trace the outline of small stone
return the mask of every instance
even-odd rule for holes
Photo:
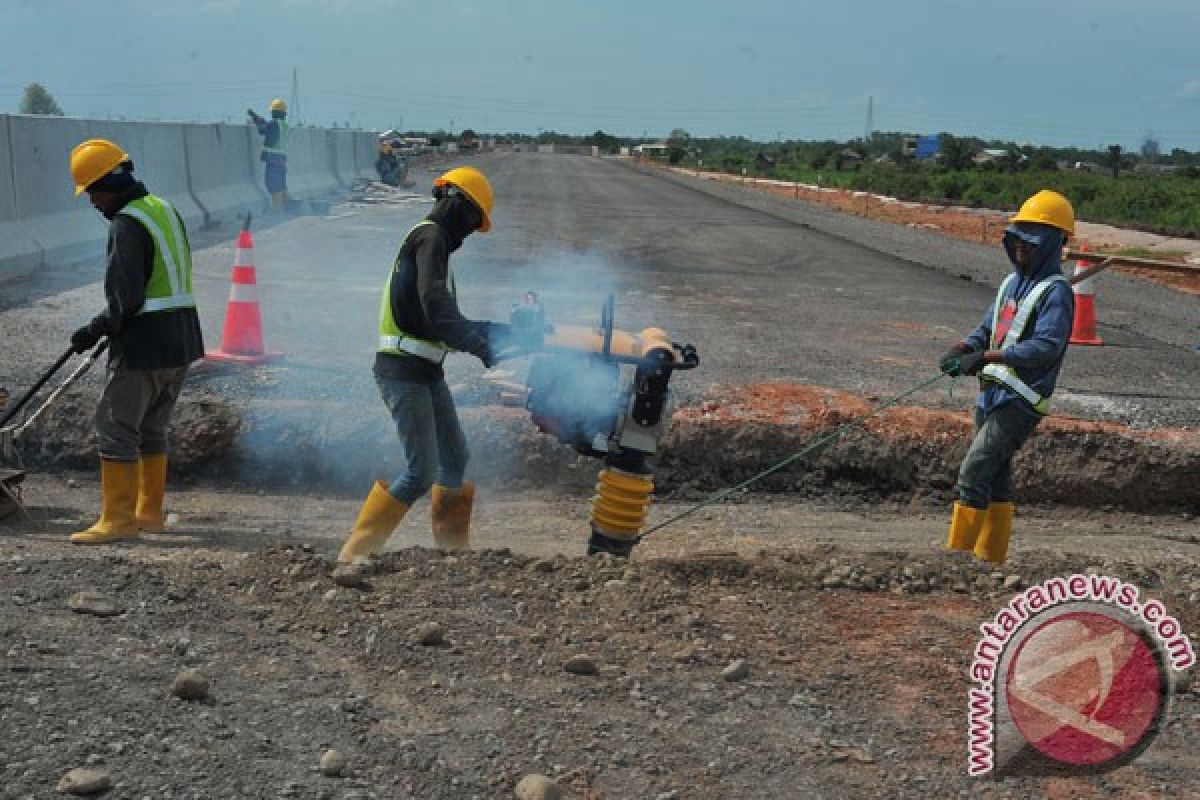
[[[366,571],[363,565],[352,563],[340,565],[333,570],[332,577],[333,582],[339,586],[346,588],[367,588]]]
[[[656,795],[655,800],[678,800],[681,796],[679,790],[674,789],[668,791],[662,792]]]
[[[110,617],[118,615],[120,611],[113,600],[97,591],[89,590],[76,593],[69,598],[68,607],[77,613],[86,614],[102,617]]]
[[[56,786],[56,791],[80,796],[96,794],[108,791],[112,786],[111,774],[107,769],[99,768],[74,768],[62,777]]]
[[[79,482],[73,478],[69,478],[66,482],[67,487],[71,489],[75,489],[79,487]]]
[[[164,527],[169,528],[174,528],[178,526],[180,521],[180,518],[178,514],[174,512],[170,512],[166,514],[164,521]]]
[[[170,690],[172,695],[183,700],[191,702],[202,701],[208,697],[210,686],[208,678],[198,671],[189,669],[179,673],[173,681]]]
[[[564,664],[564,669],[569,673],[579,675],[593,675],[597,673],[597,666],[594,660],[588,656],[580,654],[570,657]]]
[[[436,622],[431,621],[420,624],[414,632],[414,637],[417,642],[424,646],[438,646],[445,643],[445,637],[444,630],[441,625]]]
[[[538,559],[531,563],[531,569],[536,572],[547,573],[556,571],[557,567],[556,563],[551,559]]]
[[[1015,590],[1020,588],[1023,583],[1022,576],[1015,574],[1011,574],[1004,578],[1003,587],[1006,590]]]
[[[343,774],[347,765],[347,759],[342,753],[335,749],[328,749],[322,754],[319,764],[322,775],[329,777],[341,777]]]
[[[553,779],[541,774],[530,774],[523,777],[515,787],[515,797],[519,800],[562,800],[565,796],[562,789]]]
[[[736,659],[723,669],[721,674],[724,680],[732,682],[741,680],[748,676],[749,672],[748,664],[745,659]]]

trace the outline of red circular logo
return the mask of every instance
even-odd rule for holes
[[[1143,635],[1116,617],[1097,611],[1075,611],[1057,615],[1041,624],[1020,643],[1005,677],[1006,697],[1013,722],[1025,740],[1039,752],[1063,764],[1092,768],[1139,751],[1155,733],[1167,698],[1167,674]]]

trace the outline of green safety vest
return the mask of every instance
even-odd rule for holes
[[[269,146],[264,143],[263,150],[264,153],[286,157],[286,153],[288,137],[288,126],[286,120],[282,119],[275,119],[278,130],[278,135],[275,144]]]
[[[391,302],[392,284],[398,269],[393,268],[385,284],[381,298],[379,318],[379,341],[378,352],[393,355],[414,355],[439,364],[452,349],[443,343],[419,338],[401,330],[395,320]],[[405,236],[405,242],[420,227],[437,224],[427,219],[416,224]],[[456,288],[453,275],[448,266],[448,282],[451,295],[456,297]]]
[[[1026,296],[1019,305],[1008,330],[1002,342],[996,342],[996,333],[1007,289],[1017,278],[1017,274],[1009,274],[999,288],[993,310],[990,349],[1003,349],[1019,342],[1040,300],[1056,283],[1067,281],[1062,275],[1056,275],[1039,282]],[[989,364],[980,371],[984,379],[1001,383],[1023,398],[1039,413],[1045,415],[1049,410],[1049,396],[1044,397],[1023,381],[1012,367],[1002,364]]]
[[[138,313],[142,314],[196,307],[192,291],[192,261],[190,249],[179,215],[173,206],[164,199],[149,194],[128,203],[119,213],[137,220],[149,234],[154,244],[154,255],[152,273],[145,289],[145,301]]]

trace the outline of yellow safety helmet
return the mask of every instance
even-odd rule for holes
[[[271,112],[280,111],[286,113],[287,109],[285,101],[280,98],[274,98],[271,102],[269,107]]]
[[[1069,236],[1075,236],[1075,215],[1071,203],[1061,194],[1052,190],[1041,190],[1026,200],[1016,215],[1010,218],[1010,223],[1029,222],[1050,225],[1063,231]]]
[[[111,172],[122,163],[132,160],[122,148],[110,141],[102,139],[90,139],[76,146],[72,151],[70,157],[70,170],[76,186],[74,195],[78,196],[85,191],[87,187]]]
[[[460,167],[450,170],[439,177],[434,182],[434,187],[452,185],[463,191],[473,202],[482,213],[483,221],[479,228],[479,232],[488,232],[492,226],[490,217],[493,206],[494,196],[492,187],[486,177],[478,170],[472,167]]]

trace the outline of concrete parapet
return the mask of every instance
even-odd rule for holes
[[[189,184],[193,194],[206,213],[208,224],[232,222],[249,212],[257,213],[266,207],[269,199],[262,185],[261,162],[258,158],[258,151],[247,127],[211,124],[183,126]]]
[[[9,129],[9,116],[0,114],[0,280],[30,274],[40,267],[42,260],[42,248],[34,238],[28,225],[19,215],[17,207]]]
[[[290,196],[303,200],[326,197],[338,189],[339,184],[333,170],[328,136],[329,132],[323,129],[300,127],[290,130],[287,154],[288,169],[287,174],[288,192]]]

